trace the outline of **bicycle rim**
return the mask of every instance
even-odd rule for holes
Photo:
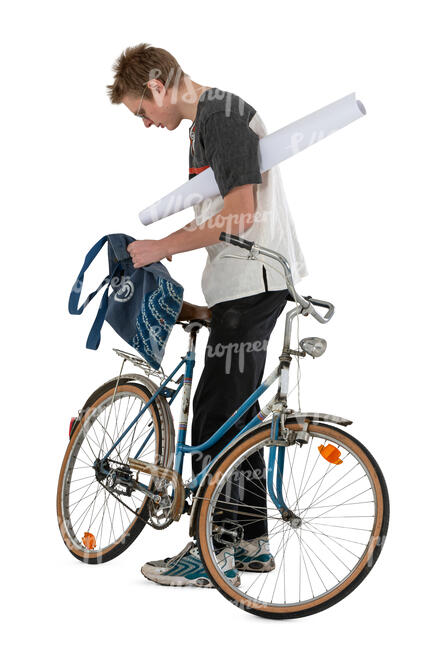
[[[114,393],[114,388],[109,389],[90,406],[75,430],[65,455],[60,474],[57,498],[57,507],[60,529],[65,543],[71,552],[83,561],[90,562],[106,561],[126,548],[137,530],[138,535],[144,524],[134,512],[145,513],[148,498],[135,492],[128,496],[118,493],[118,500],[97,480],[93,465],[95,458],[102,458],[151,397],[144,387],[133,384],[120,384]],[[124,466],[131,454],[135,454],[150,430],[154,429],[150,439],[140,456],[141,461],[162,463],[162,441],[160,425],[156,407],[152,403],[133,428],[110,456],[112,468]]]
[[[297,445],[286,446],[282,491],[285,502],[300,521],[284,521],[267,493],[266,497],[261,493],[263,482],[257,486],[257,475],[251,464],[248,477],[248,459],[262,448],[268,468],[270,426],[251,434],[219,461],[204,492],[199,515],[198,534],[203,561],[215,585],[233,603],[258,615],[276,618],[304,616],[329,607],[352,591],[368,573],[378,556],[387,530],[389,507],[386,486],[382,475],[374,459],[358,441],[335,427],[310,424],[310,442],[302,448]],[[214,513],[224,509],[228,512],[238,510],[229,523],[229,515],[225,514],[226,527],[237,530],[240,523],[244,537],[249,538],[248,530],[256,529],[258,522],[266,523],[270,554],[274,557],[275,569],[265,572],[240,572],[241,584],[237,588],[226,578],[217,561],[213,543]],[[286,421],[289,429],[301,429],[300,425]]]

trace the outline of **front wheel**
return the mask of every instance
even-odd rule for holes
[[[270,423],[250,433],[216,462],[202,494],[197,523],[197,535],[202,561],[215,586],[232,603],[251,613],[268,618],[296,618],[316,613],[333,605],[345,597],[362,582],[379,556],[388,529],[389,502],[386,484],[380,469],[369,451],[352,436],[329,424],[310,423],[308,444],[273,447],[276,455],[274,481],[277,490],[277,478],[281,477],[281,494],[288,509],[283,514],[269,497],[269,463],[272,446]],[[241,583],[236,587],[219,565],[221,543],[234,554]],[[290,431],[303,428],[295,420],[287,419],[285,425]]]

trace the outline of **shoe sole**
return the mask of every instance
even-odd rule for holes
[[[267,563],[255,562],[246,563],[238,562],[235,563],[235,568],[241,571],[248,572],[257,572],[264,573],[273,571],[275,568],[275,563],[272,559],[272,561]]]
[[[141,568],[142,575],[147,579],[163,586],[184,587],[189,586],[203,588],[214,588],[214,586],[208,578],[198,578],[191,580],[183,576],[168,576],[163,574],[155,575],[146,575]],[[238,576],[230,580],[231,584],[236,587],[240,585],[240,577]]]

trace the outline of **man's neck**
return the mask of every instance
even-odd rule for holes
[[[198,107],[198,104],[201,94],[210,87],[201,85],[189,79],[184,85],[182,89],[179,90],[177,100],[177,106],[182,118],[190,120],[192,123],[195,119]]]

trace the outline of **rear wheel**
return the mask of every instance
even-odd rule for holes
[[[103,457],[154,394],[144,385],[123,381],[116,388],[107,384],[97,391],[86,404],[81,418],[76,425],[64,457],[60,473],[57,494],[57,511],[59,527],[66,546],[77,559],[87,563],[99,563],[109,561],[123,552],[139,535],[150,515],[149,497],[137,491],[129,491],[125,495],[123,487],[106,489],[106,478],[97,475],[94,465],[96,459]],[[148,439],[138,459],[165,466],[169,457],[167,432],[161,430],[164,423],[154,400],[109,457],[109,468],[123,477],[128,473],[127,458],[134,456],[149,435]]]
[[[292,515],[283,517],[270,498],[266,485],[270,449],[270,425],[265,425],[247,436],[215,463],[202,496],[197,525],[197,533],[202,561],[213,582],[222,594],[234,604],[256,615],[271,618],[292,618],[310,615],[331,606],[346,596],[362,582],[378,558],[387,532],[389,516],[389,501],[385,481],[378,465],[367,449],[353,437],[337,428],[322,423],[312,423],[309,427],[310,439],[302,448],[295,444],[285,447],[274,447],[275,451],[284,450],[284,464],[282,474],[282,496]],[[223,526],[228,532],[223,541],[240,558],[239,532],[247,541],[253,539],[248,532],[260,522],[267,528],[260,544],[261,560],[267,562],[263,555],[269,551],[268,569],[264,572],[240,571],[241,584],[235,587],[218,564],[213,534],[220,529],[220,516],[224,511]],[[258,452],[264,456],[264,473],[259,478],[249,459]],[[301,425],[287,418],[285,426],[292,430],[301,430]],[[275,462],[275,475],[279,472]],[[217,543],[223,542],[219,534]],[[268,540],[268,547],[262,542]]]

